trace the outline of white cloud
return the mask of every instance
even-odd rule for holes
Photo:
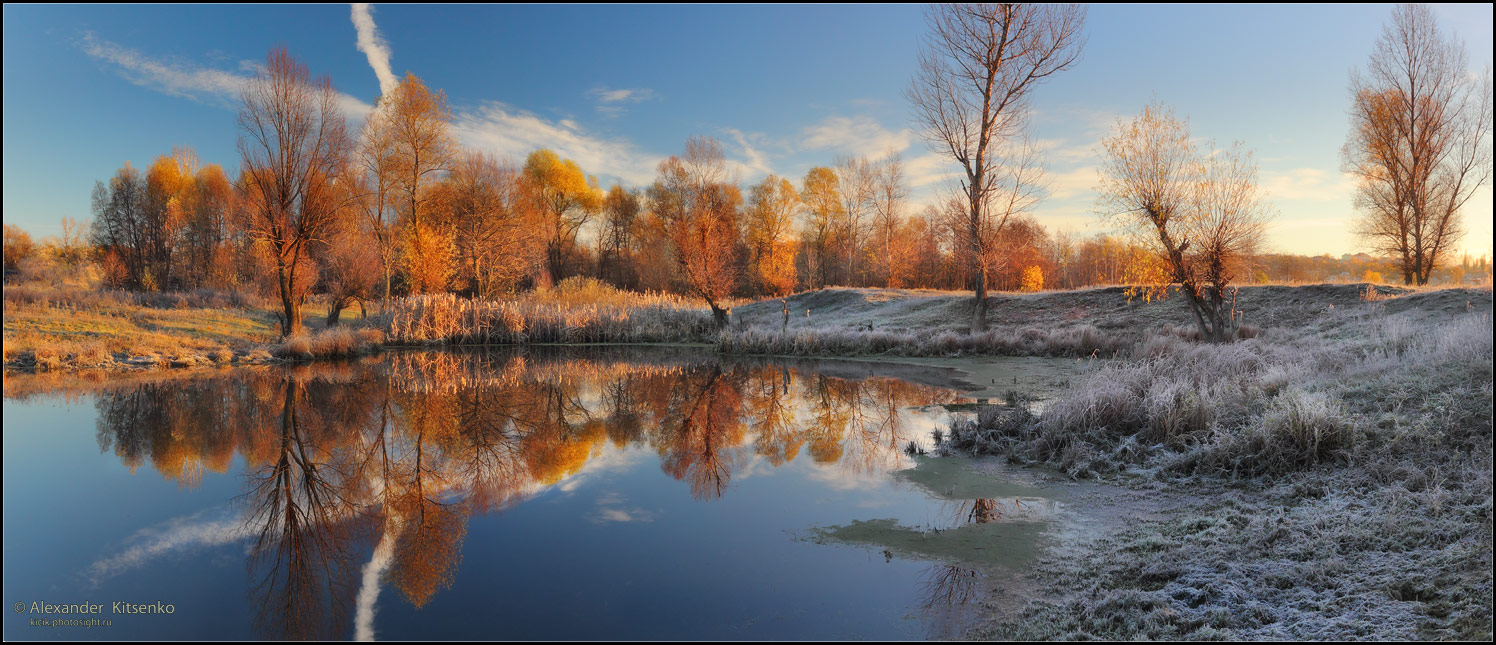
[[[1099,176],[1097,167],[1086,166],[1065,172],[1053,173],[1046,173],[1044,180],[1049,190],[1048,199],[1063,200],[1078,197],[1093,198],[1095,194],[1095,189],[1099,182]]]
[[[575,161],[588,173],[610,176],[632,185],[643,185],[653,182],[653,171],[663,157],[641,151],[632,143],[623,139],[607,138],[588,132],[569,118],[555,122],[497,101],[489,101],[475,108],[454,110],[454,130],[460,142],[467,146],[501,156],[521,160],[531,152],[541,148],[549,148],[561,156]]]
[[[193,63],[158,59],[108,41],[98,39],[91,33],[86,32],[79,46],[89,56],[112,65],[120,76],[135,84],[167,94],[205,103],[210,102],[229,109],[235,109],[243,90],[260,67],[252,61],[240,61],[239,68],[245,73],[239,73],[204,67]],[[371,105],[355,97],[340,92],[337,103],[346,116],[360,122],[373,110]]]
[[[933,187],[943,181],[958,179],[962,174],[958,162],[951,158],[936,152],[928,152],[921,155],[904,160],[904,170],[910,186],[916,189],[928,187]]]
[[[614,89],[600,86],[587,92],[598,104],[594,107],[597,112],[609,118],[615,117],[627,111],[623,104],[636,103],[657,99],[655,92],[648,88],[630,88]]]
[[[364,53],[380,84],[381,96],[387,94],[398,85],[398,81],[390,66],[391,53],[387,43],[379,32],[372,17],[370,4],[362,3],[353,3],[351,10],[351,19],[357,31],[356,48]]]
[[[601,103],[620,103],[625,102],[636,103],[654,99],[656,94],[649,88],[634,88],[612,89],[600,86],[589,91],[588,95],[592,96]]]
[[[212,100],[220,102],[237,99],[251,77],[222,70],[201,67],[190,63],[160,60],[148,57],[135,50],[123,47],[111,42],[97,39],[92,33],[84,33],[80,47],[89,56],[114,65],[121,76],[137,85],[157,90],[167,94],[197,101]],[[246,61],[240,64],[242,70],[246,64],[254,65]]]
[[[804,129],[800,147],[810,150],[830,150],[834,152],[865,156],[871,158],[883,157],[890,152],[902,152],[912,144],[913,134],[908,128],[896,132],[886,129],[875,119],[866,116],[844,117],[835,115]]]
[[[361,585],[356,600],[355,627],[355,640],[363,642],[376,640],[373,626],[376,603],[381,590],[381,581],[394,559],[394,544],[396,536],[387,521],[384,533],[374,550],[370,561],[365,567],[362,573]]]
[[[1332,174],[1320,168],[1301,167],[1281,172],[1263,172],[1260,185],[1268,194],[1270,200],[1308,200],[1324,202],[1342,202],[1348,204],[1352,201],[1353,181],[1349,176],[1339,173]]]
[[[744,161],[728,160],[743,181],[752,182],[770,174],[774,174],[768,155],[760,147],[765,139],[762,135],[745,133],[732,127],[723,129],[739,147]]]
[[[1041,155],[1041,159],[1047,164],[1069,164],[1089,162],[1098,158],[1097,150],[1101,144],[1099,139],[1086,144],[1068,144],[1067,139],[1037,139],[1033,142]]]

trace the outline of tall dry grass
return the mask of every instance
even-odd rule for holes
[[[710,342],[714,336],[711,314],[704,306],[671,295],[616,292],[598,301],[586,302],[579,298],[559,298],[545,293],[501,301],[465,299],[449,294],[420,295],[396,299],[387,310],[386,332],[389,343],[402,345],[434,343],[458,344],[613,343],[653,343]]]
[[[367,328],[355,329],[345,326],[336,326],[313,332],[307,332],[286,338],[275,348],[274,354],[278,357],[287,359],[302,360],[318,358],[341,358],[359,356],[373,353],[384,345],[384,333],[376,329]]]

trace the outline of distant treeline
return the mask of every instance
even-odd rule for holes
[[[340,113],[325,100],[331,85],[312,83],[304,67],[277,50],[245,95],[240,114],[241,168],[231,173],[180,147],[141,170],[128,163],[92,190],[92,224],[65,219],[62,238],[34,244],[26,231],[5,225],[5,270],[42,278],[84,272],[108,287],[141,291],[210,289],[280,296],[289,318],[299,318],[295,304],[311,293],[325,294],[334,310],[375,298],[442,292],[488,297],[543,287],[574,276],[593,277],[621,289],[667,292],[703,298],[716,312],[725,299],[770,296],[826,286],[973,289],[975,285],[962,203],[915,209],[900,156],[838,157],[831,165],[812,168],[798,182],[772,175],[744,189],[715,139],[692,137],[681,154],[662,161],[652,186],[604,189],[575,162],[542,148],[520,163],[464,149],[455,142],[445,95],[410,74],[382,98],[356,134],[348,131]],[[1155,284],[1167,281],[1157,254],[1125,237],[1050,232],[1031,217],[1018,215],[986,235],[980,260],[989,290],[1072,289],[1097,284]],[[1368,256],[1322,257],[1266,255],[1236,282],[1386,281],[1400,275],[1393,262]],[[1432,282],[1460,283],[1489,274],[1486,258],[1468,259],[1439,269]]]

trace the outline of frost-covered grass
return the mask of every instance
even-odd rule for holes
[[[1225,346],[1199,345],[1166,335],[1136,346],[1130,357],[1102,368],[1036,415],[1020,409],[990,408],[950,429],[946,450],[1002,454],[1019,461],[1047,463],[1077,477],[1099,477],[1193,499],[1189,505],[1098,539],[1076,556],[1054,558],[1040,568],[1051,589],[1018,619],[990,625],[978,636],[1020,638],[1359,639],[1491,637],[1492,469],[1492,331],[1490,291],[1456,295],[1414,294],[1406,304],[1381,299],[1343,310],[1303,331],[1284,330]]]
[[[804,328],[791,332],[749,327],[744,329],[723,331],[717,340],[720,351],[733,354],[830,356],[868,356],[875,355],[936,357],[945,356],[992,355],[1027,356],[1095,356],[1110,357],[1133,345],[1136,334],[1105,333],[1093,326],[1081,325],[1058,330],[1033,327],[993,329],[984,333],[974,334],[947,331],[928,333],[869,330],[865,331],[840,328]]]

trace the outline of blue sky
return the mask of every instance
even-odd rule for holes
[[[538,146],[554,148],[609,184],[641,185],[652,180],[655,164],[697,133],[721,139],[746,186],[770,172],[798,181],[812,165],[829,165],[838,154],[902,153],[918,202],[934,201],[955,167],[925,147],[904,97],[924,26],[920,6],[447,6],[375,5],[370,13],[396,76],[409,71],[448,94],[461,142],[519,160]],[[1337,254],[1359,250],[1349,231],[1351,186],[1339,172],[1339,151],[1348,130],[1348,71],[1365,64],[1391,6],[1159,6],[1098,5],[1088,9],[1086,49],[1079,64],[1034,93],[1034,136],[1043,143],[1051,194],[1034,214],[1049,229],[1088,233],[1107,229],[1094,212],[1098,141],[1119,117],[1133,115],[1155,98],[1189,117],[1193,135],[1225,144],[1240,139],[1257,154],[1261,181],[1279,213],[1269,243],[1278,252]],[[6,6],[4,10],[4,220],[41,235],[56,234],[60,217],[89,218],[89,190],[128,160],[139,168],[176,146],[193,147],[203,161],[236,169],[236,89],[273,45],[284,45],[314,72],[330,76],[355,118],[379,97],[380,87],[347,5],[279,6]],[[1466,41],[1473,69],[1491,63],[1492,11],[1490,4],[1435,7],[1443,26]],[[1466,247],[1476,254],[1491,254],[1491,194],[1488,188],[1468,211]]]

